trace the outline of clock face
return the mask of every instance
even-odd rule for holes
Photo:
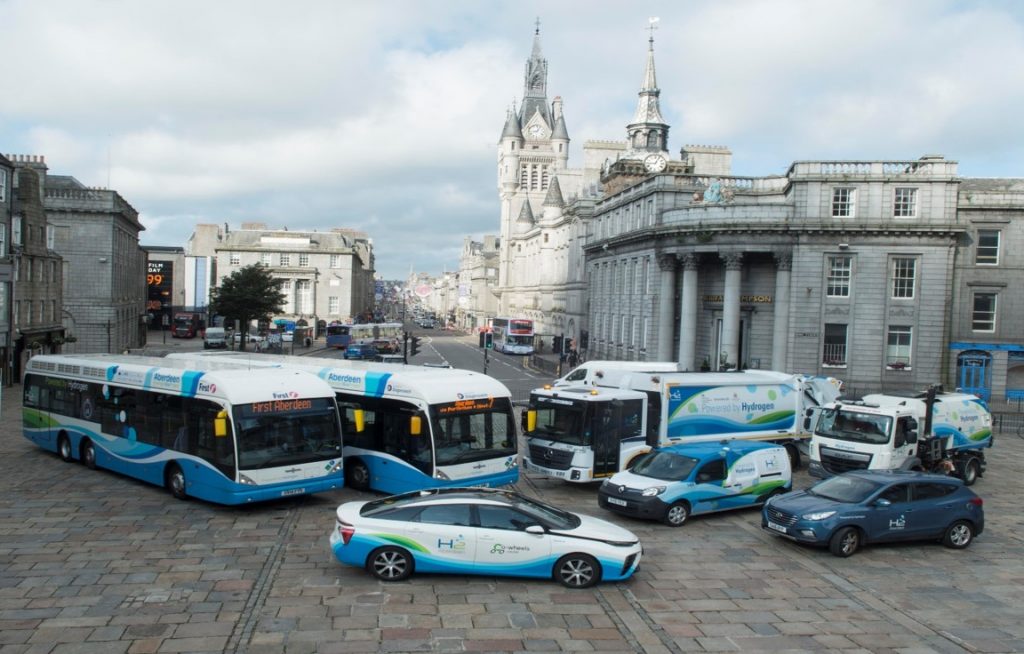
[[[540,138],[545,135],[545,131],[544,127],[539,124],[533,124],[528,128],[528,132],[530,136],[536,138]]]
[[[646,169],[651,172],[661,172],[666,168],[667,162],[663,156],[659,154],[650,154],[644,160],[644,164]]]

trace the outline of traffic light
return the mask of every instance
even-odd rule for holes
[[[558,354],[562,353],[563,337],[561,336],[554,336],[553,341],[552,352]]]
[[[489,332],[484,334],[484,347],[487,349],[493,349],[493,334]]]
[[[416,356],[419,352],[420,342],[420,338],[412,334],[409,339],[409,356],[411,357]]]

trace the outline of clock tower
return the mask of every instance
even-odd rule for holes
[[[562,100],[557,96],[550,104],[547,97],[548,63],[542,54],[538,20],[535,30],[532,51],[525,65],[523,95],[519,107],[509,109],[499,143],[498,164],[498,183],[501,207],[500,253],[498,293],[500,313],[514,313],[522,308],[523,300],[517,297],[517,279],[514,268],[515,253],[521,244],[514,242],[517,237],[535,236],[537,228],[532,218],[527,225],[521,217],[540,214],[549,186],[558,173],[566,169],[568,162],[569,139],[562,110]]]

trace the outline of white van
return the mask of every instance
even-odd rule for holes
[[[225,329],[222,327],[210,327],[206,329],[204,337],[204,349],[227,349],[227,343]]]
[[[589,386],[598,385],[605,375],[605,371],[614,370],[657,373],[658,372],[682,372],[680,364],[676,362],[652,362],[601,360],[591,360],[581,364],[566,375],[555,380],[552,385],[556,387],[585,385]]]

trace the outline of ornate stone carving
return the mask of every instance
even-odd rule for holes
[[[777,251],[772,253],[778,270],[792,270],[792,252]]]
[[[665,253],[667,254],[659,254],[657,258],[659,268],[663,271],[672,271],[676,270],[678,263],[677,255]]]
[[[724,260],[726,270],[741,270],[743,263],[743,252],[726,252],[724,253],[719,253],[720,258]]]
[[[699,268],[700,260],[700,255],[693,253],[687,253],[679,255],[679,261],[684,270],[691,271],[697,270]]]

